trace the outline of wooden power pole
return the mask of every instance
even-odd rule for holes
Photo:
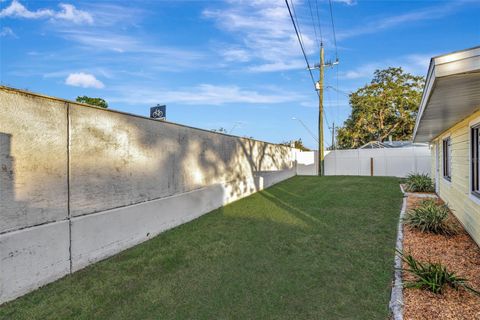
[[[323,177],[324,173],[324,127],[323,123],[324,109],[323,101],[324,89],[324,73],[325,67],[332,67],[338,63],[338,59],[334,62],[325,62],[324,57],[324,51],[323,42],[320,45],[320,63],[311,69],[319,69],[319,80],[316,84],[316,90],[318,91],[319,103],[318,133],[319,140],[318,141],[318,175]]]
[[[318,175],[323,177],[324,173],[324,149],[323,118],[323,114],[324,110],[323,105],[324,83],[324,69],[325,65],[324,60],[324,48],[322,42],[320,50],[319,77],[318,87],[319,99],[319,109],[318,128],[319,132],[318,137],[319,135],[318,148],[319,155],[318,168]]]

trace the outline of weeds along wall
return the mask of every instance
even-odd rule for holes
[[[288,147],[216,133],[89,106],[0,86],[0,303],[13,299],[38,287],[148,239],[163,231],[193,219],[214,209],[295,175],[295,151]]]

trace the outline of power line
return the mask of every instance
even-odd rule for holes
[[[296,120],[300,122],[300,123],[309,133],[316,142],[318,142],[318,138],[315,135],[305,124],[301,119],[294,117],[293,116],[292,120]]]
[[[339,66],[337,63],[336,68],[336,86],[337,90],[339,86],[339,75],[338,77],[339,71]],[[339,102],[339,93],[340,92],[336,91],[336,105],[338,108]],[[335,109],[335,120],[337,120],[337,116],[338,112],[336,107]]]
[[[337,87],[329,86],[327,86],[325,87],[333,90],[337,92],[338,93],[345,94],[343,95],[350,96],[351,93],[338,89],[338,79],[337,81]]]
[[[335,57],[338,62],[338,53],[336,39],[336,35],[334,22],[333,17],[332,2],[333,1],[329,0],[330,13],[332,26],[334,42],[335,50]]]
[[[315,38],[319,49],[320,49],[320,45],[319,40],[317,33],[317,29],[316,24],[314,18],[313,12],[310,0],[308,0],[310,14],[312,21],[313,26],[314,28]]]
[[[319,29],[321,44],[323,44],[323,39],[321,23],[320,17],[318,4],[318,0],[315,0],[315,2],[317,18]]]
[[[316,83],[314,79],[306,53],[304,48],[303,43],[300,36],[299,31],[296,24],[289,5],[288,0],[285,0],[285,1],[290,17],[295,30],[296,35],[300,45],[305,61],[307,65],[307,69],[308,69],[311,79],[314,85],[314,88],[316,88]],[[292,2],[292,6],[293,8],[293,4]]]
[[[330,127],[329,120],[328,122],[327,113],[325,109],[324,113],[325,121],[327,125],[327,127]],[[327,98],[329,102],[331,101],[331,97],[330,96],[329,91],[325,92],[327,93]],[[329,87],[328,85],[325,87]]]
[[[294,0],[290,0],[290,2],[294,18],[296,25],[298,29],[298,32],[300,36],[300,39],[304,47],[305,47],[303,37],[301,30],[300,24],[296,13],[295,5],[293,1]]]

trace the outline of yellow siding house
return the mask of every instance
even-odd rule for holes
[[[460,51],[432,58],[430,63],[425,86],[414,132],[414,142],[429,142],[431,147],[432,165],[432,171],[431,175],[434,180],[437,194],[446,202],[475,241],[480,245],[480,98],[480,47]]]

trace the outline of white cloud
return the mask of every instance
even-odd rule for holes
[[[59,33],[66,39],[77,42],[83,46],[92,48],[103,51],[113,51],[121,53],[146,53],[162,56],[176,57],[179,59],[192,60],[202,58],[205,54],[191,50],[183,50],[165,46],[159,46],[149,43],[144,39],[139,38],[126,35],[119,35],[113,32],[107,32],[100,30],[93,31],[95,32],[74,30],[63,30]]]
[[[37,19],[46,18],[50,18],[56,20],[62,20],[72,22],[76,24],[86,23],[87,24],[93,24],[93,18],[90,13],[80,10],[76,9],[74,5],[68,4],[59,4],[61,10],[57,11],[49,9],[39,9],[35,11],[30,11],[22,4],[17,0],[13,0],[9,6],[0,11],[0,18],[9,17],[14,18]]]
[[[148,66],[146,72],[156,73],[162,71],[178,72],[187,69],[198,68],[211,69],[219,61],[207,61],[208,55],[204,52],[188,48],[178,48],[158,45],[148,39],[126,35],[119,35],[112,31],[107,31],[100,29],[95,29],[95,31],[84,31],[78,30],[66,29],[58,31],[61,36],[68,40],[80,44],[84,49],[88,49],[88,55],[91,57],[94,53],[100,55],[116,53],[115,58],[116,63],[122,67],[126,64],[135,64],[144,66]]]
[[[69,74],[65,81],[65,84],[72,86],[76,86],[80,87],[89,88],[91,88],[89,87],[101,89],[99,88],[104,88],[104,84],[100,81],[96,79],[94,75],[81,72],[79,73],[75,73]]]
[[[100,30],[96,30],[95,32],[84,31],[74,30],[61,30],[60,32],[66,39],[74,41],[84,46],[104,51],[115,51],[121,53],[127,51],[136,51],[137,48],[139,48],[140,44],[137,39],[127,36],[118,35],[114,33],[105,32]]]
[[[91,1],[87,2],[84,2],[84,7],[89,9],[87,10],[92,13],[97,27],[108,27],[115,26],[124,30],[129,27],[137,27],[139,23],[146,14],[145,10],[139,7],[138,3],[133,2],[121,1],[126,5],[118,5],[112,2],[108,3],[97,1]],[[120,1],[116,1],[116,3],[120,3]]]
[[[333,0],[333,2],[336,2],[345,4],[350,6],[358,4],[357,3],[357,1],[355,0]]]
[[[358,79],[371,79],[375,70],[390,67],[402,67],[404,71],[417,75],[425,75],[427,71],[430,62],[430,58],[436,55],[434,52],[430,54],[412,54],[384,60],[365,64],[353,69],[343,72],[339,76],[343,79],[347,79],[351,80]]]
[[[93,18],[88,12],[76,9],[74,5],[68,4],[59,4],[62,10],[56,13],[54,17],[57,19],[61,19],[63,20],[70,21],[77,24],[85,23],[89,24],[93,24]]]
[[[220,105],[233,103],[250,104],[273,104],[297,101],[304,97],[295,93],[291,93],[272,88],[265,92],[260,92],[256,90],[247,89],[234,85],[224,85],[200,84],[196,86],[174,90],[151,88],[144,86],[137,87],[127,86],[122,86],[114,88],[114,95],[108,98],[108,101],[130,104],[152,104],[161,102],[170,103],[181,103],[189,105]]]
[[[340,78],[347,79],[352,79],[369,78],[372,76],[375,70],[381,68],[382,64],[378,63],[368,63],[347,71],[340,74]]]
[[[9,36],[12,37],[17,38],[17,36],[13,31],[11,28],[7,27],[3,27],[0,31],[0,37],[5,37]]]
[[[231,46],[224,49],[222,54],[226,62],[251,62],[251,66],[245,69],[252,72],[267,72],[305,68],[305,63],[299,65],[302,55],[288,12],[283,1],[273,0],[258,0],[254,1],[236,0],[230,0],[226,9],[204,10],[203,17],[214,20],[218,28],[225,32],[231,33],[237,39],[232,52]],[[313,30],[308,29],[306,24],[302,24],[303,41],[308,54],[315,52],[315,41],[312,35]]]
[[[36,11],[30,11],[24,6],[19,2],[17,0],[13,0],[9,6],[0,11],[0,17],[17,17],[22,18],[33,19],[44,18],[53,16],[54,12],[48,9],[40,9]]]
[[[293,59],[290,61],[279,61],[271,63],[265,63],[257,65],[253,65],[247,68],[247,70],[254,72],[271,72],[291,70],[301,70],[306,68],[305,61],[300,59]]]
[[[221,53],[225,60],[229,62],[246,62],[250,60],[251,58],[249,52],[246,50],[238,48],[228,48],[230,49],[226,49],[222,52]]]
[[[400,26],[419,21],[436,19],[440,19],[455,12],[455,9],[464,4],[466,1],[455,1],[451,2],[442,3],[442,5],[433,6],[422,9],[383,18],[378,18],[368,17],[368,23],[365,23],[360,26],[356,26],[348,30],[339,31],[336,38],[341,39],[376,33],[380,31],[398,26]]]
[[[439,54],[437,53],[432,53],[430,54],[412,54],[407,56],[408,63],[407,68],[407,69],[412,70],[416,68],[417,67],[421,68],[422,71],[423,69],[423,73],[426,73],[430,63],[431,57],[437,56]],[[416,66],[413,68],[409,66],[411,66]]]

